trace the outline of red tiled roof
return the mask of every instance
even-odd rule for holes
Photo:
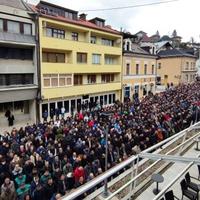
[[[41,16],[52,19],[58,20],[63,22],[67,22],[68,23],[82,26],[91,28],[96,29],[98,30],[107,32],[120,35],[121,33],[118,31],[111,28],[109,28],[109,26],[100,27],[93,23],[87,20],[78,19],[76,20],[71,20],[71,19],[60,16],[54,16],[46,14],[40,13]],[[29,4],[34,11],[39,13],[39,11],[37,7],[33,5]]]

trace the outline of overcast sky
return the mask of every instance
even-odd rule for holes
[[[158,29],[161,35],[171,34],[175,28],[177,31],[178,35],[182,36],[184,41],[189,41],[192,36],[193,36],[196,42],[200,42],[200,4],[200,0],[180,0],[175,2],[164,4],[154,5],[150,6],[133,8],[110,11],[86,12],[88,14],[87,18],[89,19],[97,16],[106,19],[106,24],[110,25],[114,28],[120,30],[121,27],[126,30],[132,33],[135,33],[141,30],[147,32],[149,36],[156,33]],[[44,0],[51,3],[57,4],[61,6],[79,11],[80,10],[84,10],[116,7],[127,6],[156,2],[167,1],[165,0]],[[40,1],[37,0],[28,0],[29,3],[36,4]]]

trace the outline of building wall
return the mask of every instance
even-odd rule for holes
[[[33,84],[25,85],[27,84],[21,85],[6,85],[1,82],[0,91],[0,121],[2,126],[7,125],[7,121],[4,115],[6,110],[9,108],[15,117],[15,124],[19,122],[25,121],[29,121],[36,122],[36,101],[38,85],[37,58],[35,32],[35,23],[31,16],[27,13],[30,11],[22,10],[17,8],[1,5],[0,8],[0,19],[3,19],[5,21],[13,21],[20,22],[20,33],[16,33],[7,31],[0,30],[0,46],[4,48],[25,49],[33,49],[33,60],[14,59],[9,57],[4,59],[1,55],[0,62],[0,75],[4,76],[8,76],[11,74],[33,74]],[[21,33],[21,25],[24,23],[32,24],[31,35],[26,35]],[[24,110],[19,111],[23,108]]]
[[[195,64],[196,60],[195,58],[185,57],[170,57],[168,58],[162,58],[158,59],[157,64],[157,76],[160,76],[161,78],[161,84],[166,86],[168,82],[169,83],[173,83],[176,85],[180,83],[187,82],[192,82],[194,79],[196,73],[196,69]],[[187,74],[189,78],[187,79],[186,80],[186,76]],[[187,67],[187,63],[189,63],[188,68]]]
[[[35,25],[34,21],[30,18],[30,15],[26,12],[28,11],[18,9],[13,7],[10,7],[2,5],[0,7],[0,18],[3,19],[9,19],[15,21],[25,22],[31,24],[32,24],[32,34],[34,37],[35,33]]]
[[[41,92],[43,103],[46,103],[63,99],[65,100],[80,97],[83,95],[97,95],[103,93],[109,94],[110,93],[116,93],[116,99],[121,99],[121,90],[122,84],[121,80],[122,64],[122,39],[120,35],[110,33],[89,28],[49,19],[40,16],[39,22],[40,36],[40,45],[41,67]],[[49,74],[68,74],[72,75],[72,85],[68,86],[60,87],[61,86],[53,87],[45,87],[43,79],[45,75]],[[47,62],[43,61],[42,56],[42,52],[48,52],[65,53],[65,63],[57,63]],[[65,30],[65,39],[60,39],[46,36],[46,27],[48,26],[55,27],[59,29]],[[109,83],[102,83],[101,78],[101,74],[114,74],[115,80]],[[87,55],[87,63],[77,63],[77,52],[86,53]],[[83,84],[77,86],[73,84],[74,75],[76,75],[79,74],[83,76]],[[101,38],[111,39],[114,40],[114,46],[106,46],[101,44]],[[101,55],[100,60],[100,64],[93,64],[92,59],[92,54],[97,54]],[[96,83],[89,84],[87,81],[87,76],[91,74],[96,75]],[[105,59],[106,56],[114,57],[116,62],[112,64],[106,64]],[[73,41],[71,36],[72,32],[77,32],[79,36],[79,41]],[[91,36],[96,36],[96,44],[89,43]]]
[[[123,60],[123,84],[124,96],[125,94],[126,87],[130,87],[130,95],[131,99],[132,97],[135,92],[135,87],[139,86],[139,96],[140,98],[144,96],[143,94],[143,90],[145,86],[147,90],[147,94],[150,89],[154,94],[155,90],[156,63],[156,59],[157,58],[143,55],[138,55],[130,56],[124,55]],[[127,69],[126,71],[127,64],[130,64],[130,73],[131,74],[127,75]],[[137,75],[136,72],[136,64],[139,64],[139,72]],[[147,65],[147,72],[145,75],[144,70],[144,66]],[[152,65],[154,66],[154,70],[152,74]]]

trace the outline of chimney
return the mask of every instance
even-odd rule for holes
[[[83,13],[79,15],[79,19],[86,21],[86,18],[87,14]]]

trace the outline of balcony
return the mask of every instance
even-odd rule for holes
[[[41,46],[42,48],[46,48],[53,47],[53,49],[66,50],[76,51],[83,52],[89,52],[93,53],[93,52],[101,54],[108,54],[121,55],[122,53],[122,49],[119,47],[108,46],[97,44],[92,44],[88,42],[73,41],[71,40],[54,38],[52,37],[48,37],[44,36],[41,41]]]
[[[42,63],[41,72],[42,74],[55,73],[70,73],[68,74],[75,73],[103,73],[101,72],[108,73],[120,73],[121,71],[121,66],[119,65],[102,65],[78,64],[60,63]]]
[[[23,73],[35,73],[36,71],[37,70],[35,65],[33,61],[29,60],[10,59],[0,59],[0,65],[4,67],[1,67],[0,69],[0,73],[20,73],[18,72]]]
[[[110,83],[87,85],[83,85],[67,87],[59,88],[46,88],[42,89],[42,95],[43,95],[45,99],[58,98],[66,97],[70,96],[74,96],[90,94],[105,92],[120,90],[121,90],[121,83],[119,82],[113,82],[115,83]]]
[[[32,46],[36,45],[35,37],[30,35],[26,35],[14,33],[2,32],[0,30],[0,41],[3,41],[3,43],[7,43],[12,42],[16,43],[20,43],[24,44],[22,43],[30,44]]]
[[[10,101],[10,102],[26,100],[34,99],[38,96],[37,95],[38,86],[33,84],[29,84],[31,85],[14,85],[10,86],[0,87],[0,103]]]
[[[182,72],[197,72],[199,70],[196,68],[184,68],[183,67]]]

